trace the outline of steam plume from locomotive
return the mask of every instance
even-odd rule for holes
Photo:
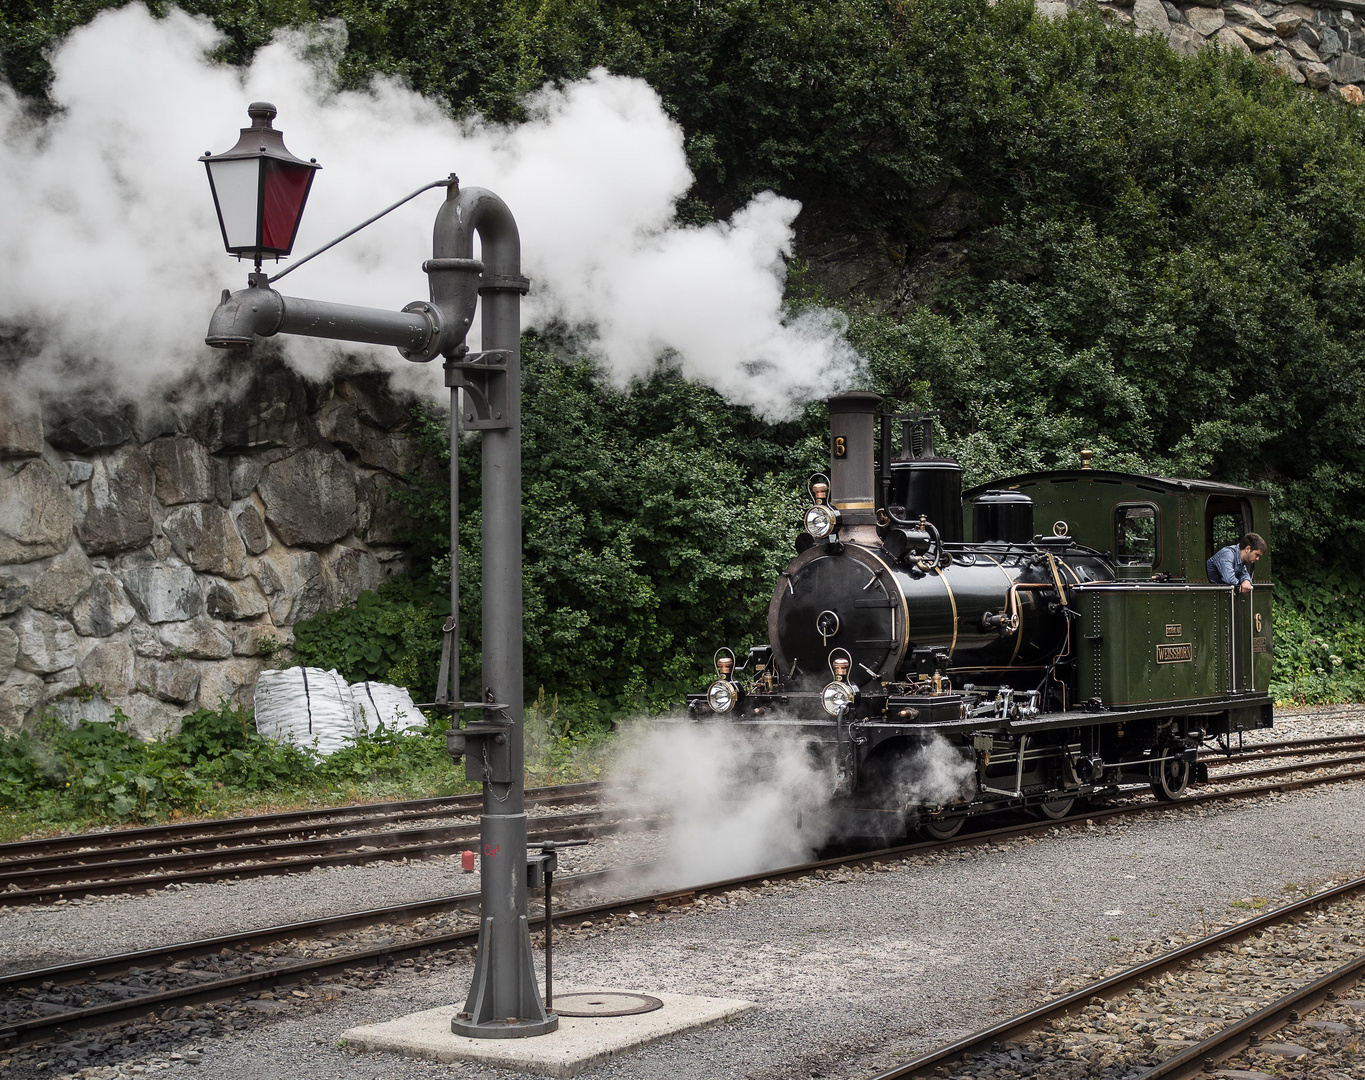
[[[304,254],[417,186],[456,170],[466,182],[496,188],[516,210],[533,291],[527,301],[530,326],[562,320],[583,328],[610,375],[622,383],[663,361],[770,416],[782,416],[814,391],[846,383],[858,364],[832,312],[787,319],[782,308],[783,269],[799,204],[769,194],[757,197],[727,222],[696,228],[677,225],[673,208],[691,184],[680,131],[646,83],[596,72],[584,81],[532,96],[529,122],[515,127],[453,121],[433,103],[388,79],[359,92],[334,90],[343,31],[334,23],[308,36],[285,34],[242,71],[207,60],[219,37],[207,21],[173,10],[163,20],[134,5],[104,14],[71,35],[53,56],[55,117],[34,121],[9,89],[0,85],[0,175],[7,207],[0,219],[0,323],[27,329],[26,348],[38,354],[21,374],[28,384],[70,388],[72,376],[97,369],[125,392],[150,392],[205,364],[202,322],[224,284],[240,287],[245,270],[224,257],[199,155],[234,135],[248,100],[274,100],[292,148],[323,163],[294,251]],[[301,295],[394,309],[427,294],[420,264],[429,252],[433,201],[417,201],[298,271],[293,284]],[[326,367],[336,354],[296,340],[286,344],[295,365]],[[419,368],[405,373],[439,386],[440,372]],[[386,353],[385,366],[405,370]]]
[[[801,743],[773,730],[754,742],[725,731],[719,734],[690,725],[639,725],[624,734],[625,747],[612,773],[611,782],[617,800],[629,805],[643,804],[663,819],[655,862],[643,873],[650,884],[662,888],[695,885],[808,861],[829,837],[828,801],[833,784],[829,770],[811,761]]]

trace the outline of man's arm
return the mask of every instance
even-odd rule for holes
[[[1249,577],[1244,566],[1241,561],[1238,550],[1234,547],[1224,547],[1215,552],[1212,561],[1222,583],[1231,586],[1236,586],[1245,578]]]

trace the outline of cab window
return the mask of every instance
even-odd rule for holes
[[[1154,504],[1123,504],[1116,508],[1115,514],[1113,551],[1118,564],[1124,566],[1155,566],[1158,560],[1159,510]]]
[[[1250,505],[1246,500],[1231,496],[1210,496],[1206,505],[1206,558],[1211,557],[1218,549],[1237,542],[1244,534],[1252,529],[1252,517]]]

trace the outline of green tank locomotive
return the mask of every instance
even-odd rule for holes
[[[1013,476],[962,493],[958,464],[934,454],[930,416],[883,416],[877,465],[877,394],[849,393],[831,399],[830,473],[813,479],[797,556],[781,575],[769,606],[768,642],[739,657],[726,647],[716,653],[717,678],[705,694],[688,695],[688,717],[692,722],[736,725],[746,733],[796,739],[827,774],[836,806],[878,834],[893,835],[916,826],[934,836],[952,836],[972,814],[1019,806],[1059,818],[1079,799],[1140,781],[1170,800],[1202,776],[1197,749],[1215,738],[1227,746],[1244,731],[1272,726],[1272,562],[1268,555],[1259,561],[1250,593],[1206,582],[1205,561],[1215,549],[1250,531],[1268,531],[1267,493],[1227,485],[1093,470],[1084,451],[1081,469]]]

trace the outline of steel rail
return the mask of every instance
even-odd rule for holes
[[[1331,768],[1340,767],[1365,761],[1365,753],[1335,757],[1241,771],[1224,774],[1211,775],[1207,783],[1213,784],[1245,779],[1251,779],[1321,768]]]
[[[468,846],[468,839],[316,856],[271,862],[252,862],[237,866],[219,867],[117,880],[82,883],[0,893],[0,905],[28,905],[86,896],[137,891],[152,891],[163,886],[182,883],[196,883],[304,872],[320,866],[366,865],[370,863],[428,857],[459,852]],[[532,832],[531,837],[536,840],[589,839],[626,830],[617,822],[599,825],[569,826]]]
[[[278,925],[57,965],[0,975],[0,994],[40,987],[45,981],[61,985],[73,985],[87,979],[102,979],[127,972],[131,968],[156,964],[165,965],[218,953],[225,949],[250,948],[302,936],[332,934],[356,927],[388,922],[405,922],[425,916],[477,904],[480,892],[468,891],[424,900],[345,913],[316,919]],[[618,867],[561,876],[555,879],[562,886],[580,886],[631,869]]]
[[[309,870],[318,865],[362,865],[377,861],[391,861],[411,857],[424,858],[458,849],[473,826],[461,826],[446,830],[413,830],[409,832],[430,837],[426,843],[402,844],[402,832],[392,831],[350,837],[352,848],[357,840],[376,849],[348,854],[274,859],[268,862],[221,865],[225,859],[253,857],[247,847],[171,858],[175,864],[189,866],[211,862],[209,869],[187,869],[177,873],[134,876],[106,880],[96,877],[103,870],[125,870],[118,863],[96,864],[77,881],[55,871],[22,871],[8,876],[0,872],[0,887],[28,882],[34,887],[0,892],[0,904],[34,904],[80,896],[123,892],[181,882],[199,882]],[[1344,758],[1319,760],[1228,774],[1216,778],[1211,782],[1220,783],[1343,765],[1365,760],[1365,754]],[[274,852],[333,851],[342,841],[305,841],[273,847]],[[1179,799],[1175,805],[1191,805],[1211,798],[1215,800],[1230,793],[1216,792]],[[580,838],[582,833],[545,833],[540,838]],[[1111,813],[1114,808],[1086,810],[1085,817]],[[436,839],[442,833],[464,839]],[[259,853],[268,855],[272,846],[261,846]],[[1337,774],[1349,780],[1358,773]],[[994,832],[971,835],[999,835]],[[1320,782],[1332,782],[1329,776]]]
[[[29,888],[60,883],[76,884],[84,880],[128,879],[142,876],[149,870],[201,869],[244,860],[266,859],[281,862],[312,854],[327,854],[345,850],[397,847],[440,841],[464,840],[479,837],[479,824],[475,822],[461,825],[351,833],[342,836],[282,842],[267,840],[262,842],[227,845],[201,852],[160,854],[149,858],[109,859],[16,870],[0,869],[0,890],[12,883]],[[533,819],[548,828],[584,824],[602,817],[605,811],[585,811]]]
[[[1298,1013],[1311,1012],[1334,994],[1354,985],[1365,976],[1365,955],[1362,955],[1316,980],[1282,997],[1255,1013],[1231,1024],[1218,1034],[1190,1047],[1141,1075],[1143,1080],[1182,1080],[1207,1072],[1209,1067],[1257,1044],[1262,1036],[1296,1020]]]
[[[693,886],[664,890],[566,910],[555,917],[562,921],[649,907],[657,904],[731,891],[767,879],[790,880],[822,870],[898,858],[935,850],[989,845],[998,840],[1089,820],[1178,809],[1182,807],[1365,778],[1365,769],[1349,774],[1296,780],[1198,795],[1174,802],[1146,802],[1081,812],[1065,819],[1036,821],[939,841],[926,841],[856,853]],[[79,1009],[0,1028],[0,1048],[33,1040],[59,1029],[98,1026],[142,1016],[160,1004],[185,1005],[290,984],[301,979],[452,948],[477,940],[477,927],[348,953],[342,956],[290,964],[183,989],[147,995],[86,1010]],[[73,969],[120,962],[121,957],[106,957],[21,973],[26,980],[69,978]],[[191,942],[146,951],[158,956],[171,950],[191,950],[207,942]],[[1331,897],[1335,889],[1300,903]],[[1254,924],[1255,920],[1232,929],[1229,934]],[[626,868],[613,868],[598,873],[608,875]],[[541,915],[530,920],[534,926],[542,923]],[[341,920],[364,915],[333,917]]]
[[[296,838],[354,834],[356,830],[387,824],[401,824],[477,815],[477,807],[465,808],[461,807],[354,818],[350,820],[255,829],[184,839],[149,841],[123,845],[111,844],[88,849],[79,849],[0,862],[0,878],[14,868],[35,869],[46,866],[58,867],[120,861],[135,856],[145,856],[148,864],[160,855],[186,854],[198,850],[227,850],[228,846]],[[536,806],[547,807],[597,800],[597,796],[558,795],[538,800]]]
[[[473,794],[427,797],[422,799],[363,804],[348,804],[340,806],[225,818],[64,835],[11,842],[0,844],[0,859],[12,859],[69,848],[78,849],[84,846],[100,846],[107,841],[146,840],[244,830],[273,823],[319,821],[331,818],[395,813],[441,807],[461,807],[476,811],[482,807],[481,794]],[[588,795],[600,794],[605,785],[598,781],[527,789],[527,801],[579,794]]]
[[[74,889],[79,883],[144,877],[147,870],[186,870],[214,867],[230,877],[232,866],[244,859],[269,858],[279,862],[293,857],[366,847],[387,848],[441,840],[456,841],[477,836],[477,824],[415,830],[390,830],[368,833],[352,832],[357,823],[336,823],[331,830],[349,830],[340,837],[277,842],[272,839],[278,832],[269,830],[239,834],[241,843],[228,836],[198,842],[216,845],[206,851],[186,852],[175,849],[194,845],[166,843],[135,848],[125,854],[157,856],[140,858],[120,858],[126,851],[119,849],[76,853],[74,864],[65,855],[29,861],[21,869],[9,870],[0,863],[0,890],[17,884],[22,892],[56,884],[68,884]],[[1334,767],[1365,761],[1365,753],[1217,776],[1217,783],[1319,768]],[[600,814],[589,812],[542,819],[540,825],[559,826],[584,823]],[[422,816],[442,816],[447,811],[425,811]],[[295,835],[295,830],[281,830],[286,835]]]
[[[1200,749],[1201,760],[1206,754],[1211,758],[1233,758],[1254,756],[1263,751],[1277,752],[1298,747],[1317,747],[1365,741],[1365,732],[1270,741],[1259,743],[1245,743],[1235,748],[1229,753],[1215,746],[1206,746]]]
[[[1219,750],[1203,749],[1198,753],[1198,760],[1212,766],[1220,764],[1322,752],[1333,750],[1344,752],[1365,747],[1365,734],[1330,741],[1298,740],[1287,742],[1267,743],[1226,754]]]
[[[30,867],[57,858],[66,850],[86,861],[112,848],[145,851],[210,843],[218,839],[302,832],[343,831],[356,827],[354,823],[327,820],[358,816],[372,823],[402,820],[419,820],[476,811],[482,806],[478,793],[368,804],[360,804],[186,822],[47,837],[0,844],[0,867],[22,860]],[[1208,750],[1210,763],[1271,755],[1260,751],[1356,742],[1365,743],[1365,733],[1358,735],[1324,736],[1251,745],[1231,756]],[[544,805],[600,796],[605,786],[597,781],[528,789],[526,801]],[[275,823],[296,822],[295,828]]]
[[[925,1075],[926,1071],[989,1049],[992,1043],[1014,1041],[1075,1008],[1083,1008],[1092,997],[1104,997],[1126,991],[1144,980],[1161,974],[1224,945],[1292,919],[1326,903],[1330,903],[1365,889],[1365,877],[1360,877],[1303,900],[1274,909],[1224,930],[1138,964],[936,1050],[873,1076],[868,1080],[902,1080]],[[1191,1073],[1142,1073],[1143,1078],[1161,1076],[1187,1076]],[[1198,1055],[1199,1067],[1209,1052]],[[1365,962],[1364,956],[1355,963]]]

